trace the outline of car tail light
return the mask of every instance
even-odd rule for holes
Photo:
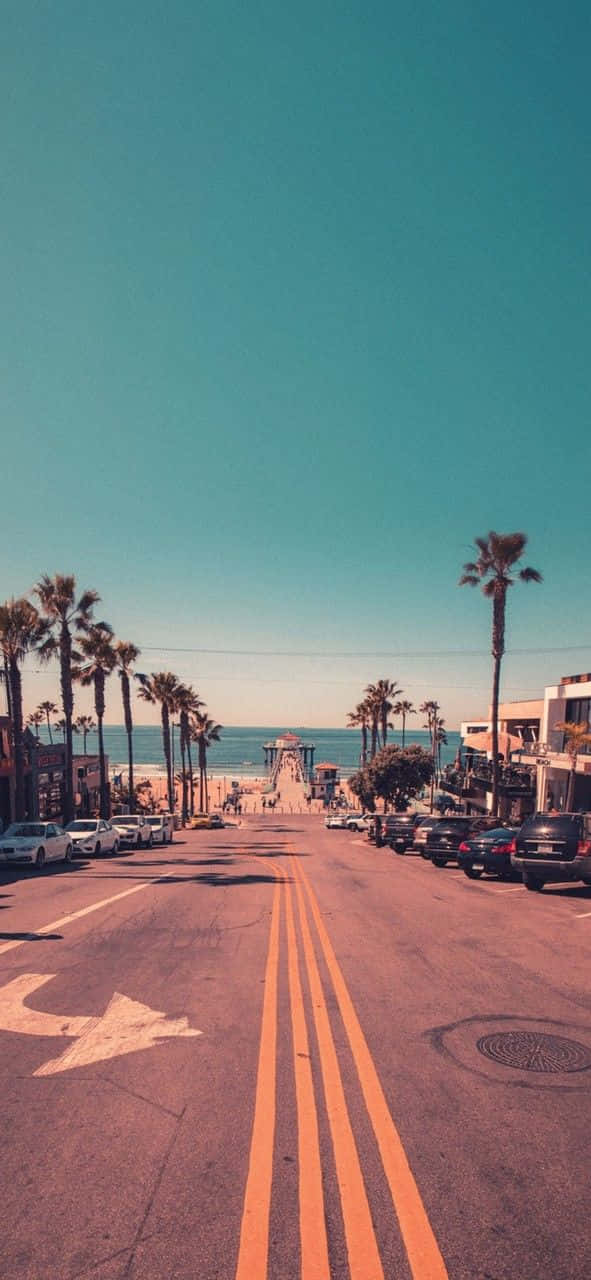
[[[591,840],[579,840],[577,846],[577,855],[582,856],[587,856],[591,855]]]
[[[513,839],[508,846],[508,851],[512,854],[517,854],[517,849],[516,838]]]
[[[466,853],[470,853],[470,845],[466,841],[462,841],[459,846],[458,852]]]
[[[496,844],[492,846],[491,852],[495,854],[509,854],[516,851],[515,846],[515,840],[507,843]]]

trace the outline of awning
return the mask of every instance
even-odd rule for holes
[[[464,750],[472,750],[492,752],[492,731],[466,735],[463,744]],[[498,733],[498,751],[508,760],[512,752],[523,749],[524,744],[519,737],[503,732]]]

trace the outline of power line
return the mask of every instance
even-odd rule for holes
[[[333,650],[316,651],[288,650],[230,649],[220,648],[155,646],[144,645],[140,652],[171,653],[191,653],[208,655],[273,657],[348,658],[393,658],[490,656],[490,649],[410,650],[341,651]],[[506,649],[505,656],[528,655],[537,655],[586,651],[591,648],[591,639],[579,645],[542,647],[529,647]]]

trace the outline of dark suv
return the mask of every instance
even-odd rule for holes
[[[530,890],[541,890],[546,881],[581,881],[591,886],[591,814],[566,813],[556,814],[538,813],[524,823],[517,834],[511,858],[512,865],[522,872],[524,886]]]
[[[405,853],[406,849],[414,845],[414,834],[421,817],[417,812],[411,813],[399,813],[391,815],[389,820],[386,839],[392,849],[401,854]]]
[[[445,867],[448,861],[457,861],[459,847],[461,843],[471,840],[482,832],[493,829],[499,825],[497,818],[464,815],[460,817],[448,817],[441,820],[428,834],[426,844],[426,855],[431,858],[434,865],[439,868]]]

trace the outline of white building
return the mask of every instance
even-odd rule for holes
[[[558,685],[546,687],[539,738],[530,752],[523,757],[524,763],[535,763],[537,768],[537,790],[536,807],[538,811],[545,811],[550,808],[563,809],[566,805],[571,759],[564,749],[564,733],[556,728],[557,723],[566,721],[591,724],[591,673],[563,677]],[[591,748],[584,748],[577,758],[573,809],[591,811]]]

